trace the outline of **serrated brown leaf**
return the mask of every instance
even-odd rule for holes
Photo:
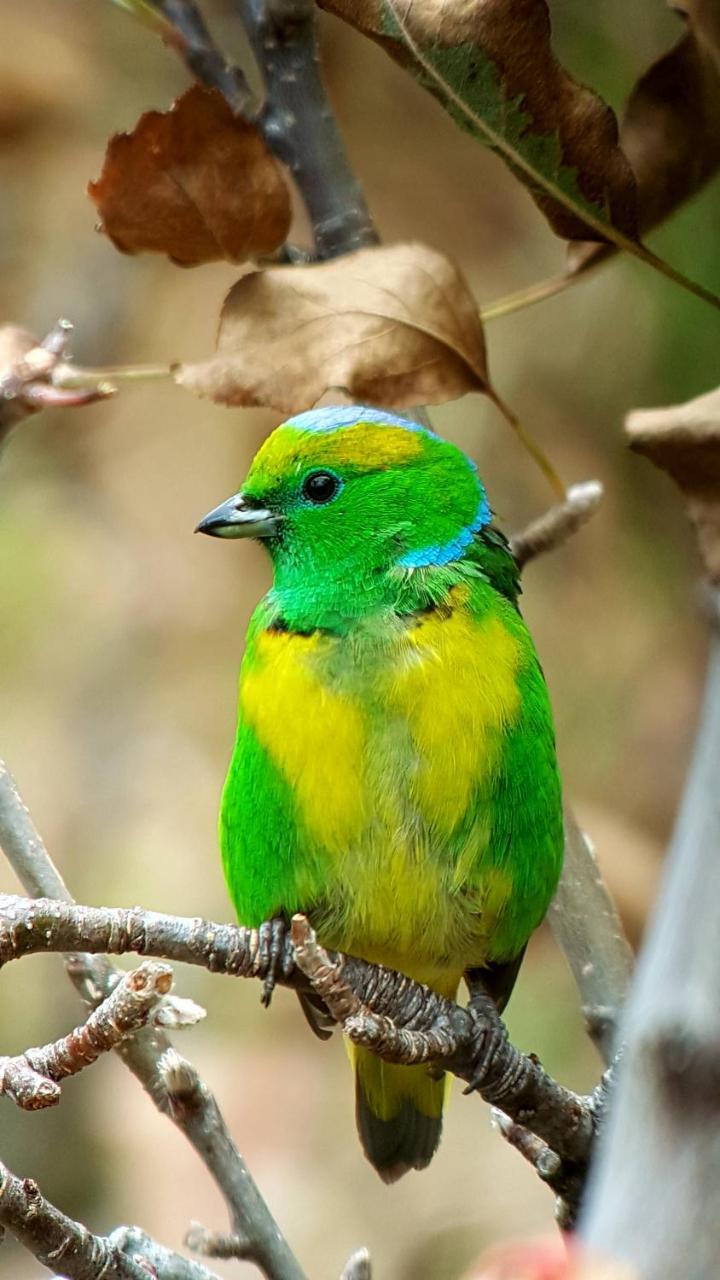
[[[398,408],[453,399],[469,391],[490,391],[482,326],[475,302],[458,268],[445,256],[419,243],[366,249],[319,265],[274,267],[243,276],[230,290],[221,315],[217,354],[200,364],[180,366],[175,379],[187,389],[226,404],[268,406],[289,414],[311,407],[331,388],[342,388],[353,400]]]
[[[320,4],[377,42],[443,103],[456,122],[498,152],[528,189],[556,233],[566,238],[604,238],[601,226],[589,234],[582,213],[588,212],[598,224],[609,224],[633,240],[637,230],[635,189],[631,168],[618,145],[617,121],[611,109],[591,90],[575,82],[556,59],[552,48],[549,12],[544,0],[429,0],[320,0]]]
[[[192,266],[218,260],[241,262],[257,254],[270,252],[285,240],[290,226],[290,200],[282,173],[255,126],[236,117],[218,92],[195,85],[178,99],[168,112],[145,112],[131,133],[119,133],[109,140],[101,177],[87,188],[101,216],[103,230],[123,253],[163,252],[179,265]]]
[[[720,53],[714,53],[705,35],[692,25],[676,46],[654,64],[640,79],[630,95],[623,117],[620,133],[621,144],[633,168],[637,182],[639,223],[643,234],[655,227],[704,186],[720,167]],[[580,242],[570,248],[569,259],[572,268],[579,271],[614,250],[609,246]]]
[[[684,404],[648,410],[637,410],[627,417],[625,427],[630,446],[672,477],[684,495],[690,517],[695,525],[701,554],[710,580],[720,585],[720,388]]]

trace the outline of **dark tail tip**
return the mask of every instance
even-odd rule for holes
[[[397,1115],[387,1120],[380,1119],[371,1110],[358,1081],[356,1097],[356,1114],[358,1131],[365,1154],[384,1182],[392,1184],[411,1169],[422,1170],[429,1164],[439,1144],[442,1127],[442,1117],[429,1117],[418,1110],[409,1099],[404,1099]]]

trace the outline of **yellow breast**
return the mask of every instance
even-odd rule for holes
[[[493,616],[478,622],[462,608],[467,588],[457,587],[451,594],[453,609],[445,613],[437,610],[420,619],[406,634],[404,648],[387,684],[387,706],[406,718],[417,757],[417,769],[409,785],[426,823],[440,834],[449,835],[465,815],[473,793],[483,779],[495,771],[502,750],[502,734],[517,717],[520,698],[517,681],[520,645],[499,619]]]
[[[292,788],[309,833],[323,848],[338,854],[351,845],[366,826],[370,815],[370,798],[363,783],[367,736],[362,707],[322,679],[323,651],[328,639],[318,633],[308,636],[273,631],[260,633],[256,641],[253,665],[243,673],[240,690],[240,711]]]
[[[252,667],[245,672],[241,687],[241,711],[295,793],[308,835],[331,859],[324,941],[408,970],[408,956],[413,956],[413,975],[436,984],[438,964],[462,971],[467,953],[468,905],[460,891],[476,867],[491,834],[480,810],[450,859],[447,844],[466,816],[479,787],[499,767],[503,733],[519,713],[517,674],[521,659],[520,644],[496,616],[476,622],[465,610],[466,588],[457,587],[446,610],[429,612],[407,625],[392,627],[385,640],[270,632],[257,636]],[[473,929],[478,930],[478,907],[482,905],[483,934],[490,929],[513,887],[505,876],[489,869],[483,880],[484,903],[473,902]],[[482,939],[476,935],[473,943],[481,963]]]

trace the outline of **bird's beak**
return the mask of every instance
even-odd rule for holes
[[[236,494],[209,512],[198,524],[195,531],[217,537],[230,538],[264,538],[272,536],[277,531],[280,521],[280,517],[268,509],[258,505],[241,494]]]

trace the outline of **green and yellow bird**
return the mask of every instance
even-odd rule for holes
[[[528,938],[544,916],[558,881],[564,844],[561,799],[549,697],[532,641],[518,610],[519,576],[507,542],[496,528],[476,467],[460,449],[407,418],[368,407],[332,407],[305,412],[280,425],[260,448],[241,491],[206,516],[198,530],[218,536],[259,538],[271,554],[275,580],[251,619],[240,677],[238,734],[222,799],[220,835],[226,881],[240,921],[249,926],[297,912],[307,913],[322,944],[395,968],[453,999],[463,976],[489,993],[502,1010],[509,997]],[[440,1139],[445,1083],[422,1066],[391,1066],[363,1049],[353,1049],[358,1127],[364,1151],[386,1182],[428,1165]]]

